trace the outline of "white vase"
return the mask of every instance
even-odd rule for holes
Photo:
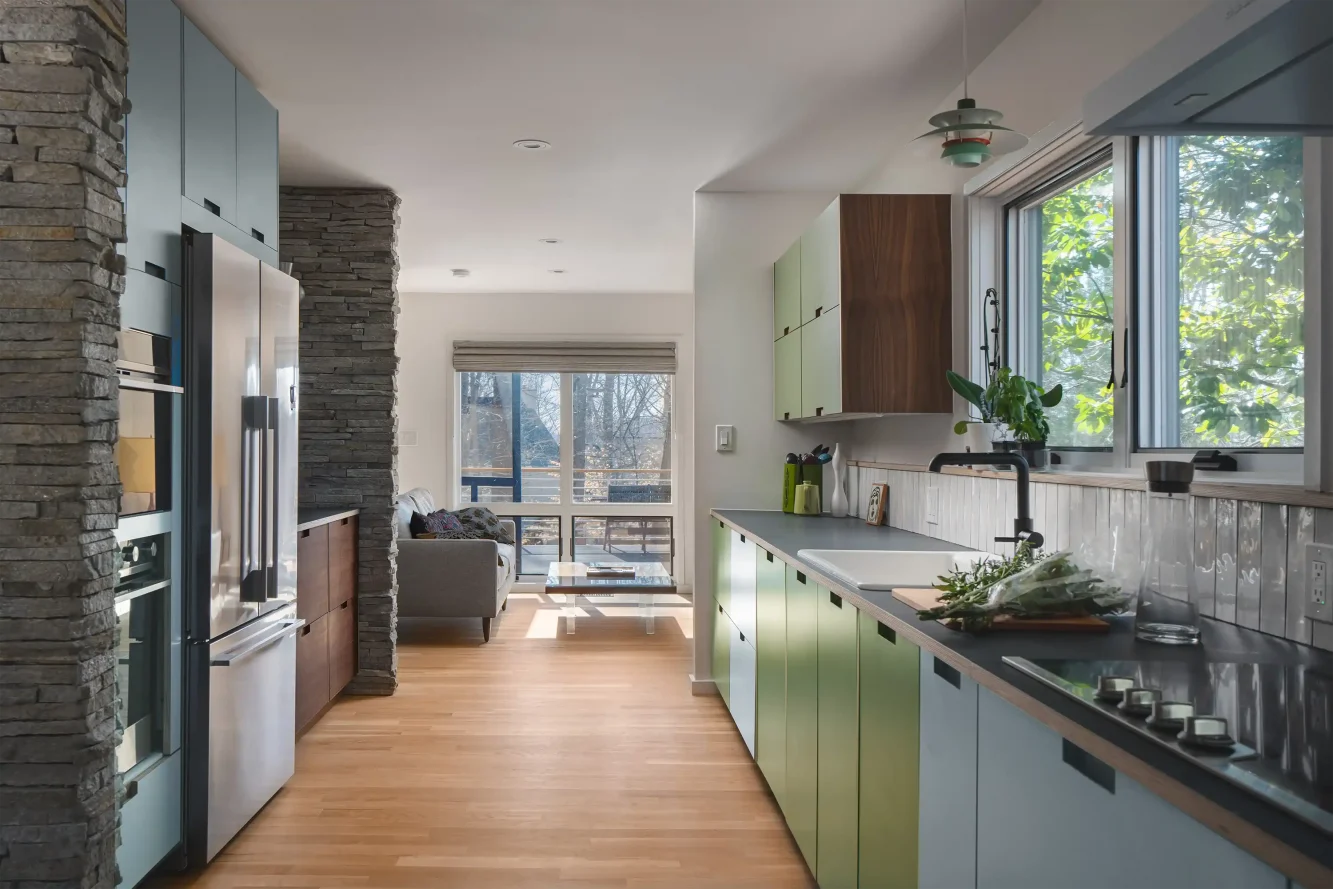
[[[974,453],[990,453],[993,449],[993,443],[997,434],[997,424],[991,423],[971,423],[967,425],[966,442],[967,450]]]
[[[840,445],[835,444],[832,454],[831,464],[834,484],[831,502],[831,515],[835,517],[846,517],[849,513],[849,506],[845,488],[846,464],[840,450]]]

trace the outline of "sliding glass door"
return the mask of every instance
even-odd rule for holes
[[[519,572],[522,580],[537,581],[553,560],[659,562],[674,572],[674,535],[672,375],[652,373],[515,373],[467,371],[459,373],[458,428],[461,460],[458,493],[460,505],[482,504],[519,525]]]

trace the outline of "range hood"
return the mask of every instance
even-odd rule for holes
[[[1333,136],[1333,3],[1328,0],[1216,0],[1209,7],[1087,96],[1084,103],[1084,131],[1101,135],[1198,134],[1289,134],[1309,136]]]

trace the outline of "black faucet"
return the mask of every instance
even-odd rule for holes
[[[1017,494],[1017,516],[1014,521],[1014,537],[996,537],[996,542],[1028,543],[1033,549],[1040,548],[1044,542],[1044,537],[1033,529],[1033,521],[1030,514],[1029,482],[1029,465],[1024,456],[1018,453],[995,452],[991,453],[967,452],[963,453],[939,453],[931,461],[928,468],[931,473],[939,473],[945,465],[969,465],[981,464],[1013,467],[1016,472]]]

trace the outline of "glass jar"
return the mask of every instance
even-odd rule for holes
[[[1189,512],[1189,484],[1193,467],[1186,463],[1163,463],[1168,469],[1154,469],[1150,462],[1148,491],[1142,528],[1143,569],[1136,608],[1135,635],[1140,640],[1165,644],[1190,645],[1199,643],[1200,630],[1197,606],[1190,598],[1189,579],[1193,541],[1193,527]]]

